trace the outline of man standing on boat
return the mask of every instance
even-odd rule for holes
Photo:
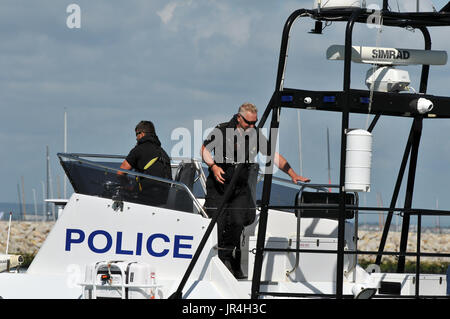
[[[255,128],[257,121],[257,109],[254,104],[245,103],[240,106],[238,111],[229,122],[219,124],[209,135],[203,143],[201,150],[202,159],[209,166],[209,173],[206,184],[207,192],[205,204],[207,215],[212,218],[217,212],[217,208],[223,201],[225,192],[230,182],[237,164],[245,163],[236,182],[232,195],[226,204],[224,212],[217,221],[218,235],[219,257],[236,278],[241,279],[245,278],[241,268],[240,238],[244,227],[253,223],[256,214],[254,201],[250,190],[249,179],[250,170],[255,161],[256,155],[260,152],[267,156],[271,153],[270,145],[260,130]],[[274,152],[274,164],[289,176],[294,183],[301,182],[307,182],[311,180],[297,174],[281,154]]]
[[[129,153],[126,158],[122,163],[120,167],[122,169],[129,170],[133,169],[138,172],[167,179],[172,179],[170,163],[170,158],[161,146],[161,142],[156,134],[154,124],[150,121],[140,121],[135,128],[137,144]],[[159,205],[166,202],[169,185],[164,183],[145,179],[139,179],[138,184],[139,192],[147,199],[149,204]],[[118,171],[118,174],[123,176],[125,173]]]

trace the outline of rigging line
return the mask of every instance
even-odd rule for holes
[[[370,90],[369,103],[367,116],[366,121],[366,131],[369,127],[369,121],[373,100],[373,95],[374,91],[375,81],[373,80],[370,86]],[[380,12],[380,17],[378,23],[376,27],[377,28],[376,43],[376,48],[378,49],[380,45],[381,34],[382,32],[383,19],[382,12]],[[376,62],[372,64],[372,76],[374,76],[377,66]]]
[[[301,126],[301,122],[300,113],[300,109],[298,109],[297,112],[297,118],[298,136],[299,160],[299,167],[300,171],[299,171],[301,176],[305,176],[303,174],[303,170],[302,151],[302,145]]]

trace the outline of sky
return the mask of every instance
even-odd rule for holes
[[[135,143],[134,127],[141,120],[152,120],[164,148],[172,155],[186,155],[198,157],[198,140],[194,141],[194,126],[200,124],[201,132],[231,118],[243,102],[253,102],[263,112],[274,90],[282,30],[287,17],[297,8],[312,8],[314,1],[222,0],[127,0],[64,1],[48,0],[9,0],[0,2],[0,109],[0,144],[2,163],[0,170],[0,202],[18,202],[18,186],[23,178],[26,203],[33,203],[33,188],[39,201],[43,198],[43,184],[46,179],[46,146],[50,151],[53,197],[62,196],[64,174],[55,155],[64,150],[64,113],[68,114],[67,152],[126,155]],[[301,128],[301,163],[300,167],[298,111],[282,109],[279,150],[297,172],[311,178],[313,183],[328,183],[326,131],[330,131],[331,180],[338,184],[341,114],[300,110]],[[325,52],[331,44],[343,44],[345,24],[335,22],[326,28],[323,35],[308,34],[315,22],[308,18],[298,20],[292,29],[284,87],[321,90],[341,90],[343,63],[339,61],[326,61]],[[450,176],[450,141],[448,134],[450,122],[442,120],[426,120],[421,142],[413,207],[450,209],[448,180]],[[370,193],[361,195],[361,204],[388,207],[412,120],[386,117],[380,119],[373,133],[373,150]],[[382,32],[359,23],[355,28],[353,44],[389,46],[423,49],[421,32],[383,27]],[[441,67],[431,67],[428,94],[449,95],[448,87],[450,68],[448,64]],[[431,28],[433,49],[449,51],[448,33],[441,28]],[[352,88],[365,89],[365,73],[371,66],[352,64]],[[172,154],[181,138],[178,132],[192,132],[191,148],[182,154]],[[368,119],[366,115],[351,115],[349,127],[366,128]],[[419,67],[407,66],[412,80],[411,86],[418,90]],[[74,11],[69,9],[73,3],[80,9],[79,20],[72,20]],[[433,1],[438,11],[448,1]],[[403,206],[404,192],[403,186],[397,206]],[[399,3],[398,8],[406,9],[411,2]],[[382,1],[366,1],[370,4],[381,6]]]

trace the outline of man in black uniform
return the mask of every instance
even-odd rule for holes
[[[151,121],[142,121],[137,124],[135,129],[137,144],[129,153],[119,168],[129,170],[133,169],[138,172],[167,179],[172,179],[170,163],[170,158],[161,146],[161,142],[156,134],[154,126]],[[158,205],[166,203],[169,185],[165,183],[154,181],[145,178],[138,181],[139,192],[141,192],[143,196],[149,204]],[[118,175],[124,175],[125,173],[119,171]]]
[[[231,196],[226,204],[224,214],[217,220],[219,257],[236,278],[241,279],[245,278],[241,268],[240,236],[245,226],[249,225],[254,221],[256,213],[255,205],[248,182],[250,166],[254,164],[256,153],[261,152],[265,155],[270,155],[268,141],[260,131],[254,128],[257,121],[257,109],[252,103],[245,103],[240,106],[237,114],[228,122],[220,124],[214,129],[203,143],[201,150],[202,158],[209,168],[209,173],[206,184],[207,192],[205,204],[207,215],[213,217],[217,212],[218,206],[222,203],[224,195],[234,173],[235,168],[238,163],[246,163],[239,176]],[[283,156],[275,151],[274,158],[274,164],[284,172],[289,175],[294,183],[300,182],[309,182],[310,179],[297,175]],[[214,159],[211,153],[214,152]]]

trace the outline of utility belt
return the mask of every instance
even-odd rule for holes
[[[216,164],[222,167],[233,166],[235,167],[236,166],[240,164],[245,164],[246,168],[247,167],[255,163],[248,161],[250,160],[246,160],[243,162],[239,162],[233,161],[235,160],[227,157],[224,157],[222,161],[223,162],[217,162],[215,161]]]
[[[225,173],[223,176],[225,180],[225,184],[226,184],[230,183],[236,169],[239,164],[244,164],[244,166],[241,170],[237,181],[236,182],[236,186],[246,185],[248,182],[249,171],[250,163],[241,163],[233,162],[231,163],[227,162],[225,163],[216,163],[216,165],[222,168]]]
[[[234,163],[235,162],[231,163],[227,162],[223,163],[219,163],[215,162],[216,164],[217,165],[223,168],[233,167],[237,167],[240,164],[244,164],[244,167],[246,167],[250,164],[248,163],[236,163],[238,162]]]

